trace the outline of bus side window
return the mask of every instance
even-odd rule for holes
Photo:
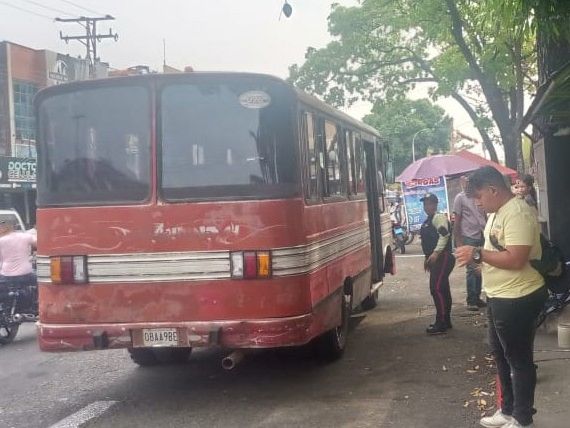
[[[342,177],[342,157],[340,137],[335,123],[329,121],[325,121],[325,148],[326,180],[327,184],[326,188],[327,192],[326,193],[327,196],[340,196],[343,194]]]
[[[304,141],[303,146],[303,150],[305,154],[306,173],[305,194],[307,200],[319,200],[319,186],[318,182],[319,172],[319,153],[315,130],[315,126],[313,114],[309,112],[305,112],[302,117],[302,137]]]
[[[355,141],[355,151],[354,153],[355,169],[356,193],[359,194],[365,193],[365,181],[364,177],[366,164],[362,142],[360,134],[356,132]]]
[[[355,159],[354,152],[355,148],[354,143],[354,133],[349,130],[345,130],[345,139],[347,162],[348,184],[348,193],[353,195],[357,194],[356,190],[355,167],[354,161]]]

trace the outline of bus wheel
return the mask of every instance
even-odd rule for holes
[[[350,316],[352,307],[352,296],[344,293],[341,300],[341,324],[337,327],[328,331],[318,338],[316,343],[318,356],[325,361],[334,361],[340,359],[342,356],[346,347]]]
[[[366,311],[373,309],[377,306],[379,298],[379,290],[376,290],[363,300],[361,304],[361,308]]]

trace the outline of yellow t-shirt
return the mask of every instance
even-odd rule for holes
[[[485,250],[494,251],[499,251],[491,242],[490,237],[495,237],[498,245],[504,248],[508,246],[519,245],[532,246],[528,261],[542,258],[542,252],[540,242],[540,233],[536,215],[532,212],[532,208],[523,199],[513,198],[495,213],[489,216],[485,230]],[[541,274],[527,263],[522,270],[509,270],[497,268],[484,263],[482,269],[483,287],[488,297],[513,298],[523,297],[541,288],[544,284],[544,280]]]

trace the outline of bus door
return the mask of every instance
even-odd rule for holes
[[[379,200],[381,196],[378,187],[377,156],[374,143],[363,140],[363,145],[366,162],[366,172],[365,176],[370,234],[372,265],[372,280],[375,284],[383,279],[383,258],[382,245],[381,216]]]

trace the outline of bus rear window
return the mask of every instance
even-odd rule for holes
[[[38,205],[50,205],[134,203],[146,200],[150,194],[150,137],[151,117],[149,95],[145,88],[132,86],[113,86],[69,92],[47,98],[39,105],[40,149],[41,153],[38,186]]]
[[[277,85],[266,86],[248,82],[229,83],[170,84],[163,89],[161,97],[161,184],[163,197],[167,200],[235,198],[267,198],[291,196],[297,191],[297,177],[296,154],[292,121],[292,98],[285,89]]]

